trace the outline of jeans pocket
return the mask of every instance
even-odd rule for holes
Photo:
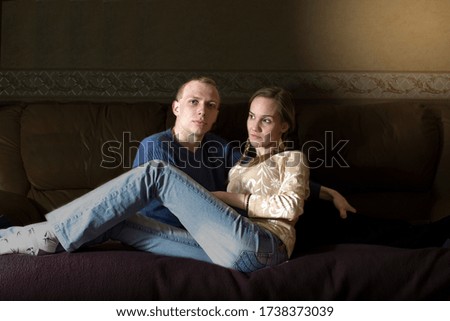
[[[252,272],[263,268],[271,265],[272,261],[273,254],[269,253],[256,253],[252,251],[243,251],[239,257],[235,264],[235,269],[242,272]]]

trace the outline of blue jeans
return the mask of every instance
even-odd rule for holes
[[[176,168],[160,161],[152,161],[144,165],[133,169],[47,215],[47,220],[51,223],[62,246],[68,251],[73,251],[86,244],[94,243],[111,238],[145,251],[165,255],[191,258],[213,263],[245,272],[250,272],[264,267],[278,264],[288,259],[285,246],[274,234],[252,222],[252,220],[238,214],[235,210],[218,199],[184,173]],[[153,198],[159,198],[168,209],[177,216],[186,229],[180,229],[157,221],[139,214],[138,211]]]

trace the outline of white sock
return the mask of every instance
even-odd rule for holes
[[[21,227],[15,227],[11,228],[12,232],[8,234],[7,231],[3,231],[4,237],[0,238],[0,255],[7,254],[19,253],[33,255],[39,255],[51,253],[55,253],[57,247],[59,242],[50,225],[46,222],[42,222]]]

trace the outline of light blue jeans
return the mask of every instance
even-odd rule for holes
[[[288,259],[285,246],[279,238],[240,214],[214,196],[184,173],[176,168],[160,161],[152,161],[144,165],[131,170],[64,206],[49,213],[46,217],[52,226],[62,246],[67,251],[73,251],[84,245],[96,243],[110,239],[118,240],[141,250],[164,255],[192,258],[245,272],[249,272],[281,263]],[[153,198],[159,198],[168,209],[177,216],[186,229],[180,229],[157,221],[139,214],[138,211]]]

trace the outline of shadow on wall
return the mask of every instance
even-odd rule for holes
[[[220,71],[255,70],[300,70],[296,38],[297,1],[283,1],[275,3],[271,0],[224,1],[216,0],[205,1],[201,0],[139,1],[135,0],[115,1],[94,0],[90,1],[21,1],[3,2],[2,23],[2,69],[30,69],[157,70]]]

